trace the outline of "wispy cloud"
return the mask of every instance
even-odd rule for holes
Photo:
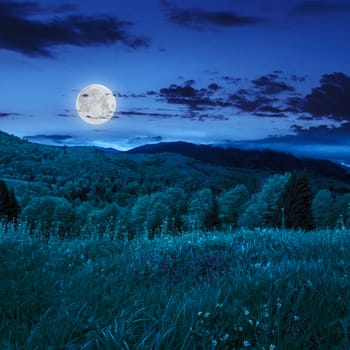
[[[234,12],[228,11],[208,11],[204,9],[196,8],[189,8],[187,9],[176,6],[172,1],[166,0],[161,0],[162,7],[168,20],[181,26],[201,29],[211,27],[225,27],[248,26],[255,25],[263,21],[261,18],[240,15]]]
[[[279,76],[276,74],[272,73],[272,74],[262,76],[252,81],[253,85],[259,89],[261,93],[268,94],[278,94],[284,92],[294,92],[295,88],[292,86],[283,82],[278,80]]]
[[[6,118],[16,116],[20,116],[20,114],[12,112],[0,112],[0,118]]]
[[[53,48],[60,45],[83,46],[108,45],[119,43],[128,47],[135,48],[148,45],[148,39],[134,36],[126,30],[133,24],[126,21],[122,21],[110,16],[97,16],[91,17],[78,14],[71,15],[39,20],[35,15],[43,13],[48,14],[42,6],[37,2],[24,2],[3,1],[0,5],[0,48],[22,53],[29,56],[36,56],[53,57],[54,53]],[[73,11],[76,7],[66,6],[58,9],[60,13],[64,13],[68,11]]]
[[[49,134],[51,135],[45,134],[37,134],[39,135],[24,136],[23,138],[30,141],[37,142],[43,142],[43,141],[55,144],[63,144],[66,142],[73,140],[75,138],[71,135],[61,134]]]
[[[350,12],[350,4],[345,2],[331,1],[333,2],[327,1],[321,1],[313,0],[315,1],[309,0],[311,1],[305,1],[300,3],[293,7],[292,11],[294,14],[307,15],[327,14],[332,13],[337,13]]]

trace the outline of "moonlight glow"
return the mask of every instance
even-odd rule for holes
[[[77,97],[76,102],[76,107],[78,114],[83,121],[90,124],[96,125],[105,123],[109,121],[113,116],[116,110],[116,99],[112,91],[106,87],[102,85],[98,84],[92,84],[82,89]]]

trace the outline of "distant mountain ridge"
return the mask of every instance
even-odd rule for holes
[[[198,145],[186,142],[178,141],[180,142],[165,142],[145,145],[126,151],[119,151],[113,148],[79,146],[82,150],[86,148],[87,153],[89,148],[115,155],[139,154],[154,155],[162,153],[171,153],[176,154],[190,158],[215,166],[220,166],[252,171],[258,174],[265,171],[269,173],[274,172],[282,173],[297,170],[306,170],[317,177],[332,178],[342,181],[346,183],[350,183],[350,170],[347,164],[341,165],[328,160],[297,157],[291,154],[279,151],[265,150],[244,150],[232,147],[221,147],[217,145]],[[13,135],[0,131],[0,145],[2,149],[0,151],[4,152],[3,157],[7,161],[13,161],[13,156],[9,153],[13,152],[21,154],[20,158],[27,158],[22,154],[26,149],[32,157],[33,151],[41,153],[53,149],[58,146],[49,146],[28,141],[22,139]]]
[[[278,172],[287,172],[297,170],[306,170],[315,174],[328,177],[334,177],[338,179],[349,181],[350,177],[349,169],[345,167],[327,160],[308,158],[299,158],[289,153],[269,150],[244,150],[237,148],[227,148],[211,145],[200,145],[184,142],[161,142],[163,143],[151,144],[137,147],[126,152],[127,153],[146,153],[150,154],[165,153],[174,153],[193,158],[205,162],[216,165],[249,169],[267,169]]]

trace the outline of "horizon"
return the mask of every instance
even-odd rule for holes
[[[196,143],[184,141],[164,141],[144,144],[126,149],[120,149],[113,147],[107,147],[92,145],[73,145],[63,144],[47,143],[40,142],[23,137],[19,139],[33,144],[40,145],[58,147],[81,148],[96,148],[107,152],[128,153],[131,151],[148,146],[154,146],[168,144],[185,144],[195,146],[207,146],[226,150],[229,149],[235,149],[243,151],[259,151],[261,152],[270,151],[286,155],[291,155],[300,159],[313,159],[322,161],[325,160],[330,161],[336,165],[340,165],[346,168],[350,168],[350,156],[345,155],[344,157],[335,159],[320,156],[312,152],[308,154],[304,152],[291,152],[290,150],[276,149],[263,146],[253,143],[252,144],[239,142],[222,144]],[[4,133],[10,136],[19,137],[13,134]],[[181,154],[181,152],[173,152],[176,153]]]
[[[184,5],[181,1],[155,0],[146,3],[134,0],[127,3],[111,1],[105,3],[103,10],[95,4],[81,4],[76,0],[64,2],[50,0],[44,3],[40,1],[0,1],[0,51],[4,84],[0,96],[0,130],[43,144],[81,146],[86,145],[126,150],[147,144],[182,141],[197,144],[239,145],[244,148],[265,148],[300,155],[350,161],[350,67],[350,50],[344,33],[350,31],[350,4],[345,1],[313,1],[291,0],[283,3],[273,0],[261,4],[257,1],[231,3],[226,0],[220,0],[213,5],[210,1],[202,1],[200,5],[193,0]],[[75,100],[80,90],[92,83],[103,84],[112,90],[117,99],[117,110],[110,122],[98,126],[88,125],[80,119],[75,108]]]

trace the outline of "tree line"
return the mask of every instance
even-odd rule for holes
[[[39,225],[46,233],[55,228],[62,237],[78,236],[83,232],[94,230],[99,234],[109,231],[127,235],[130,240],[143,234],[151,238],[164,234],[180,234],[187,231],[220,229],[224,230],[241,227],[253,228],[264,227],[308,230],[330,228],[344,228],[350,225],[349,205],[350,201],[350,194],[335,194],[326,189],[321,189],[315,195],[311,188],[308,174],[304,172],[293,172],[295,173],[276,174],[266,178],[259,190],[253,193],[245,184],[238,184],[220,192],[214,187],[204,187],[193,192],[189,192],[178,186],[162,187],[162,190],[147,194],[140,194],[124,206],[113,201],[104,201],[105,205],[97,205],[106,194],[106,189],[102,186],[95,191],[95,197],[84,200],[78,196],[78,200],[66,196],[38,195],[24,201],[18,201],[13,190],[9,189],[4,180],[0,180],[0,218],[8,222],[19,219],[27,221],[33,229]],[[77,188],[71,188],[70,193],[79,193],[84,184]]]

